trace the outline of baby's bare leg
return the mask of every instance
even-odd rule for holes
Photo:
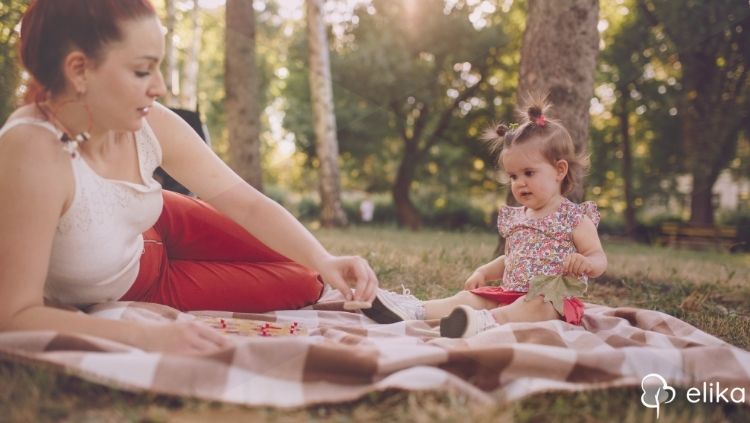
[[[491,311],[498,323],[521,322],[534,322],[560,319],[560,316],[550,302],[545,302],[543,296],[537,296],[525,302],[526,296],[520,298],[511,304],[506,306],[495,308]]]
[[[475,309],[493,309],[497,307],[498,303],[484,298],[464,290],[450,297],[436,300],[431,300],[423,302],[425,309],[425,319],[429,320],[442,318],[448,316],[454,308],[460,305],[467,305]]]

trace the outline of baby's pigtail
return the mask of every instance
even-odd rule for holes
[[[548,94],[544,94],[540,92],[530,92],[523,96],[523,98],[517,110],[522,120],[524,133],[527,127],[536,128],[546,128],[549,123],[549,119],[546,117],[551,105],[548,100]]]
[[[490,150],[494,154],[499,152],[502,150],[506,135],[507,135],[511,128],[504,124],[494,124],[486,129],[485,129],[480,137],[480,140],[487,144]]]
[[[535,104],[528,107],[527,112],[528,119],[530,123],[540,128],[544,128],[547,124],[546,118],[543,111],[545,106],[541,105],[537,105]]]

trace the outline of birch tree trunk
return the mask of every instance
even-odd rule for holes
[[[225,101],[229,146],[230,163],[235,171],[246,181],[257,189],[262,190],[262,175],[260,149],[260,130],[258,96],[259,80],[255,54],[255,16],[252,0],[226,0],[226,22],[225,89],[226,97]]]
[[[181,105],[187,109],[197,111],[198,105],[197,94],[198,90],[199,54],[201,45],[202,33],[199,0],[193,0],[193,6],[190,13],[190,19],[192,27],[192,35],[191,44],[184,65],[184,79],[181,92]]]
[[[632,152],[630,136],[630,115],[628,105],[628,93],[626,87],[616,88],[619,93],[619,109],[616,114],[619,121],[620,137],[620,143],[622,155],[621,169],[624,183],[623,188],[623,192],[625,200],[625,225],[628,236],[633,240],[637,240],[636,226],[637,228],[636,211],[634,206],[633,183],[633,167]]]
[[[549,93],[548,99],[554,106],[550,113],[550,117],[559,119],[570,133],[576,146],[576,152],[586,152],[588,143],[590,116],[589,111],[590,101],[593,96],[595,65],[599,46],[599,35],[597,29],[599,10],[598,0],[529,0],[521,55],[519,84],[517,93],[519,100],[532,93],[540,94]],[[583,181],[578,181],[576,189],[567,196],[574,201],[581,201],[583,197]]]
[[[175,0],[165,0],[166,17],[165,22],[166,27],[164,64],[165,64],[165,76],[166,93],[164,97],[164,101],[167,106],[172,107],[176,106],[176,97],[179,92],[179,83],[177,70],[175,38],[176,13]]]
[[[347,219],[341,204],[339,168],[338,166],[338,143],[336,135],[336,123],[335,119],[328,47],[326,31],[322,13],[323,0],[307,0],[307,25],[310,71],[309,75],[314,119],[314,125],[316,141],[316,152],[320,163],[319,172],[319,188],[321,200],[321,223],[325,227],[343,226],[347,224]]]

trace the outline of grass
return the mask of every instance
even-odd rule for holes
[[[473,404],[460,395],[445,393],[420,393],[393,391],[371,394],[355,402],[287,410],[268,408],[253,408],[181,398],[124,392],[90,383],[47,367],[14,362],[0,358],[0,421],[19,422],[70,421],[115,422],[202,422],[267,421],[276,422],[323,421],[340,422],[367,421],[450,422],[474,421],[478,422],[611,421],[634,422],[655,421],[655,411],[642,407],[639,388],[624,388],[576,393],[551,393],[536,395],[512,404],[484,407]],[[590,285],[587,301],[615,306],[630,306],[660,310],[669,313],[737,346],[750,350],[750,256],[673,250],[604,240],[610,263],[607,273]],[[315,233],[331,251],[341,254],[360,254],[368,259],[378,274],[382,287],[399,290],[402,284],[420,298],[435,298],[449,295],[459,290],[465,278],[475,267],[491,258],[497,239],[491,234],[424,231],[419,233],[400,232],[389,228],[354,228],[347,230],[322,230]],[[678,400],[662,408],[659,422],[695,422],[750,421],[750,408],[733,405],[690,404],[678,395]]]

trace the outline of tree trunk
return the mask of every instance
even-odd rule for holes
[[[629,133],[629,116],[627,102],[628,95],[626,90],[620,90],[619,100],[620,102],[620,109],[618,116],[620,127],[621,149],[623,155],[622,160],[622,172],[624,183],[624,194],[626,207],[625,210],[625,223],[628,236],[632,239],[636,240],[636,215],[632,190],[633,180],[632,157]]]
[[[398,219],[399,226],[405,226],[412,230],[419,230],[421,226],[421,216],[410,198],[410,190],[412,181],[413,181],[417,163],[419,159],[419,155],[416,144],[416,140],[411,140],[411,142],[406,142],[405,147],[404,156],[399,166],[393,188],[392,194]]]
[[[347,225],[347,219],[341,204],[340,181],[338,162],[338,143],[336,135],[336,123],[334,109],[329,56],[326,30],[322,12],[323,0],[307,0],[307,26],[310,70],[309,74],[314,120],[314,125],[316,141],[316,152],[320,163],[319,172],[319,186],[321,201],[321,222],[324,227],[338,227]]]
[[[19,99],[18,85],[21,81],[21,76],[20,61],[17,57],[17,43],[18,33],[12,30],[4,31],[0,31],[0,122],[5,122],[7,118],[18,105]],[[0,14],[0,28],[13,28],[21,18],[22,13],[26,8],[26,2],[21,2],[14,1],[4,4],[3,10]]]
[[[576,146],[576,152],[585,152],[587,148],[590,118],[589,107],[593,92],[595,66],[599,45],[599,35],[597,29],[599,6],[597,0],[569,0],[565,1],[529,0],[526,23],[521,54],[520,75],[517,96],[520,101],[530,94],[549,94],[549,100],[554,106],[550,113],[550,117],[559,119],[570,133]],[[574,201],[581,201],[583,197],[583,181],[577,181],[575,189],[567,196]]]
[[[190,12],[192,29],[192,38],[190,48],[184,66],[184,81],[181,92],[181,105],[187,109],[197,111],[198,107],[197,97],[198,87],[199,59],[199,54],[201,45],[202,31],[201,25],[199,0],[193,0],[193,6]]]
[[[701,175],[702,172],[699,172],[699,179],[696,179],[696,171],[693,174],[693,184],[692,191],[690,196],[691,200],[690,207],[690,223],[700,225],[711,225],[715,222],[713,217],[714,211],[712,196],[712,188],[715,182],[715,177],[713,181],[708,177]]]
[[[687,147],[696,152],[686,158],[692,178],[692,189],[690,195],[690,223],[698,225],[712,225],[714,221],[714,208],[712,198],[712,189],[718,177],[720,167],[714,164],[717,153],[716,146],[708,145],[710,143],[720,144],[722,129],[715,130],[717,124],[712,125],[711,118],[699,112],[695,105],[690,105],[688,100],[688,106],[683,109],[686,114],[683,126],[683,141]],[[696,151],[702,151],[705,155],[699,156]]]
[[[165,69],[165,76],[166,93],[164,97],[165,104],[170,107],[174,107],[177,105],[176,97],[179,92],[179,76],[177,70],[176,51],[176,47],[174,43],[175,37],[176,12],[175,3],[176,0],[165,0],[166,17],[165,22],[166,27],[165,44],[165,55],[164,59]]]
[[[226,0],[226,44],[225,67],[226,114],[229,139],[229,153],[232,166],[241,177],[257,189],[262,190],[262,174],[260,148],[260,130],[258,96],[259,82],[255,53],[255,19],[252,1],[244,0]]]

